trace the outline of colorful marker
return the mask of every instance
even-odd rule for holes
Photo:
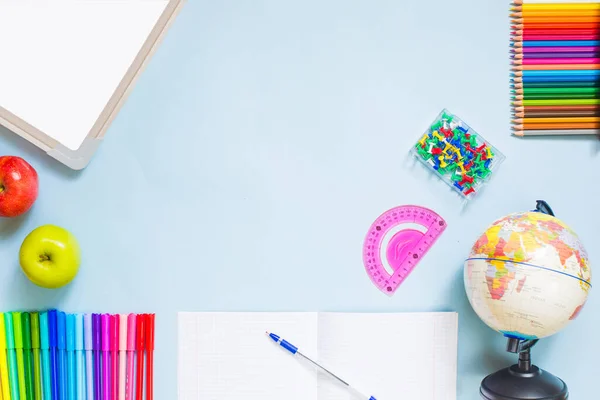
[[[67,365],[67,400],[77,399],[77,375],[75,355],[76,327],[76,317],[73,313],[66,315],[66,343]]]
[[[34,389],[33,368],[31,334],[31,323],[30,314],[27,312],[23,312],[21,316],[22,322],[22,336],[23,348],[24,370],[26,389],[26,396],[27,400],[34,400]]]
[[[13,325],[14,333],[14,339],[16,355],[17,365],[19,392],[20,399],[25,400],[27,399],[27,387],[25,377],[25,370],[23,352],[23,343],[22,320],[22,312],[12,312]]]
[[[153,354],[154,348],[155,326],[155,314],[146,314],[146,342],[145,340],[146,348],[146,364],[147,362],[146,371],[146,400],[153,400]]]
[[[101,349],[101,338],[102,334],[101,329],[101,318],[100,314],[92,314],[93,334],[93,347],[94,369],[94,400],[101,400],[101,359],[100,355]]]
[[[127,346],[127,366],[126,389],[126,400],[134,400],[133,388],[134,390],[134,362],[136,342],[136,325],[137,319],[135,314],[129,314],[128,319]]]
[[[111,400],[117,400],[118,384],[118,358],[119,336],[119,315],[110,315],[110,348],[111,370]]]
[[[40,344],[42,364],[42,376],[44,400],[52,400],[52,372],[49,347],[49,327],[48,312],[43,312],[39,314],[40,326]]]
[[[137,360],[136,388],[136,400],[143,400],[143,383],[144,361],[145,339],[145,327],[146,319],[144,314],[138,314],[136,323],[137,331],[137,338],[136,342]]]
[[[13,325],[13,318],[11,313],[5,313],[5,322],[6,342],[9,370],[10,387],[12,400],[20,400],[19,391],[19,383],[16,352],[15,351],[15,341]]]
[[[60,400],[59,387],[59,368],[57,350],[57,331],[58,319],[56,310],[49,310],[47,314],[48,316],[49,345],[49,349],[51,373],[52,400]]]
[[[110,383],[110,359],[109,361],[110,353],[110,316],[107,314],[102,314],[101,318],[102,334],[102,400],[109,400],[111,391]]]
[[[75,317],[75,342],[76,374],[76,384],[77,388],[76,392],[77,396],[73,399],[80,399],[85,400],[85,375],[84,350],[84,319],[82,314],[77,314]]]
[[[121,314],[117,317],[119,317],[119,381],[118,400],[125,400],[126,386],[126,369],[127,347],[127,337],[128,319],[126,314]]]
[[[9,376],[9,372],[6,353],[7,344],[6,340],[5,314],[0,312],[0,379],[1,383],[3,400],[11,400],[11,396]]]
[[[39,400],[43,399],[41,363],[40,352],[40,317],[38,312],[30,312],[31,332],[31,342],[33,361],[34,399]]]
[[[66,348],[66,316],[65,312],[59,311],[57,314],[57,353],[59,377],[59,400],[68,400],[67,393],[68,382],[67,379],[67,371]]]
[[[86,391],[88,400],[94,400],[94,378],[93,347],[93,331],[92,314],[84,314],[84,343],[86,363]]]

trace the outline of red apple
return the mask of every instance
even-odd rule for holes
[[[38,176],[36,170],[28,163],[20,157],[12,156],[0,156],[0,217],[15,217],[23,214],[29,210],[37,198],[38,194]]]

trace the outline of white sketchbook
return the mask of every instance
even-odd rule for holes
[[[394,399],[427,400],[456,400],[458,313],[314,313],[179,313],[178,400],[349,400],[353,399],[341,384],[285,350],[267,337],[265,331],[273,332],[298,347],[301,352],[317,361],[360,391],[379,400]]]
[[[0,49],[2,56],[0,67],[0,124],[23,137],[73,169],[80,169],[86,166],[137,78],[180,8],[183,0],[0,0]]]

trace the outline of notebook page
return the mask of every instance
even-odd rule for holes
[[[320,313],[318,321],[318,338],[319,362],[367,396],[373,396],[379,400],[392,399],[433,400],[456,400],[457,333],[458,323],[457,313],[406,313],[368,314]],[[354,400],[344,387],[324,374],[318,373],[318,400]]]
[[[264,334],[267,329],[299,346],[308,353],[317,354],[317,313],[178,313],[178,400],[317,400],[316,375],[314,369],[304,367],[296,358],[277,345]]]

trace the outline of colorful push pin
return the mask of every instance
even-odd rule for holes
[[[444,161],[443,156],[441,156],[437,159],[441,162],[439,164],[440,168],[444,168],[449,165]]]
[[[464,193],[466,195],[468,195],[475,192],[476,191],[472,188],[474,187],[471,187],[467,189]]]
[[[444,140],[444,136],[440,135],[440,133],[436,130],[432,132],[432,135],[440,141],[443,141]]]
[[[418,143],[420,144],[423,149],[425,146],[426,140],[428,139],[428,135],[426,134],[425,133],[421,139],[420,139]]]

